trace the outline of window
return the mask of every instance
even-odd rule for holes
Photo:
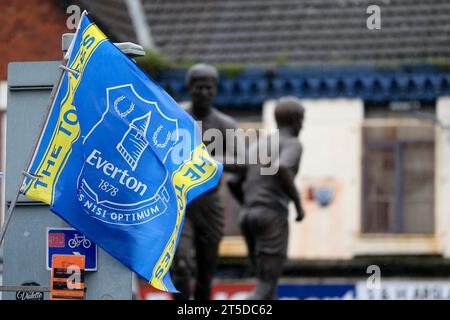
[[[402,125],[400,120],[397,124],[387,125],[378,124],[364,127],[363,196],[363,233],[391,233],[430,234],[434,233],[434,127],[427,125]]]

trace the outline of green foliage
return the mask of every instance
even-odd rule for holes
[[[432,59],[428,59],[428,62],[431,64],[435,65],[439,67],[443,70],[447,70],[446,71],[450,70],[450,63],[449,59],[443,59],[445,58],[438,59],[440,58],[436,58]]]
[[[136,63],[139,65],[151,76],[156,79],[159,78],[160,74],[165,71],[173,69],[173,65],[163,54],[153,50],[145,49],[146,55],[143,57],[139,57],[135,59]]]
[[[195,61],[187,59],[177,62],[172,61],[161,53],[154,50],[146,49],[146,55],[143,57],[139,57],[135,59],[136,63],[142,67],[146,72],[150,74],[153,78],[158,79],[162,73],[169,71],[182,70],[186,70],[199,61]],[[230,78],[237,77],[242,70],[246,67],[242,64],[214,64],[218,71],[223,74]]]
[[[219,72],[225,75],[230,78],[234,78],[239,76],[239,75],[244,69],[244,65],[242,64],[216,64],[214,65],[218,70]]]

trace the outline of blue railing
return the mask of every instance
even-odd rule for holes
[[[379,69],[367,67],[282,67],[270,70],[251,68],[244,69],[236,76],[232,77],[221,75],[218,93],[215,103],[218,108],[233,108],[238,109],[259,108],[265,100],[276,98],[287,95],[292,95],[302,98],[314,99],[323,98],[337,98],[341,97],[352,98],[358,97],[366,101],[375,102],[418,100],[431,102],[440,96],[450,95],[450,72],[435,66],[415,66],[392,69]],[[159,80],[160,84],[178,101],[189,99],[184,77],[186,70],[166,71]]]

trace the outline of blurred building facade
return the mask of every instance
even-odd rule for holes
[[[332,277],[365,279],[367,265],[379,265],[384,274],[392,277],[431,278],[440,280],[450,275],[450,202],[447,198],[450,190],[450,72],[448,68],[450,55],[450,2],[443,0],[249,0],[191,0],[81,0],[73,2],[87,10],[112,40],[136,42],[159,53],[178,65],[207,62],[222,68],[216,105],[236,118],[243,128],[273,128],[274,99],[286,95],[294,95],[302,99],[306,108],[305,126],[300,138],[305,147],[298,182],[307,215],[302,224],[291,223],[287,275],[323,279]],[[22,49],[12,53],[12,57],[0,54],[0,61],[21,61],[21,51],[30,53],[23,59],[51,60],[60,58],[60,33],[65,32],[65,9],[69,1],[50,1],[38,7],[54,18],[55,25],[45,30],[31,29],[50,38],[38,42],[49,43],[45,52]],[[228,193],[222,190],[226,203],[226,236],[221,247],[225,275],[247,275],[239,266],[247,253],[236,222],[239,208]],[[163,71],[157,81],[180,102],[190,99],[184,83],[185,67]],[[373,14],[369,7],[374,5],[379,9],[380,29],[368,28],[368,20]],[[1,3],[10,10],[29,10],[33,1]],[[16,19],[10,28],[25,30],[22,19]],[[0,69],[1,80],[5,80],[6,70]],[[29,30],[19,37],[34,36]],[[11,34],[3,30],[0,34]]]
[[[103,23],[122,41],[139,40],[141,30],[132,27],[137,25],[136,16],[143,15],[143,23],[156,47],[174,61],[202,61],[210,63],[233,63],[251,65],[273,64],[280,63],[288,65],[335,65],[348,64],[355,65],[404,64],[445,61],[449,54],[448,41],[450,5],[446,0],[372,0],[279,0],[251,0],[247,1],[231,0],[194,0],[190,1],[174,0],[141,0],[137,1],[115,0],[100,0],[96,1],[80,0],[79,2]],[[372,5],[378,6],[381,18],[380,29],[374,31],[367,27]],[[141,13],[135,12],[137,6]]]
[[[300,138],[304,145],[304,155],[297,180],[308,217],[300,224],[291,223],[290,232],[288,275],[306,277],[322,282],[331,277],[365,279],[368,265],[380,266],[383,276],[406,279],[406,283],[388,282],[390,297],[401,296],[418,288],[425,288],[423,292],[449,292],[450,285],[441,281],[450,275],[448,271],[450,254],[450,204],[446,196],[450,191],[450,73],[448,67],[450,55],[450,4],[443,0],[375,0],[326,0],[176,1],[142,0],[132,6],[129,1],[79,1],[99,20],[112,29],[127,23],[126,11],[133,20],[134,28],[124,27],[115,34],[122,41],[133,39],[151,45],[153,49],[180,65],[196,62],[207,62],[223,67],[216,105],[235,117],[243,128],[273,128],[274,99],[284,95],[294,95],[302,99],[306,108],[305,126]],[[239,208],[227,192],[222,190],[226,203],[227,238],[222,242],[221,253],[225,262],[247,255],[236,221]],[[189,98],[184,82],[185,69],[162,71],[157,80],[180,102]],[[440,281],[440,287],[429,287],[418,281],[424,278],[430,283],[430,277]],[[355,296],[368,297],[364,281],[356,285],[362,293]],[[370,27],[374,12],[378,12],[379,24],[377,28]],[[146,24],[144,36],[138,25]],[[232,262],[221,267],[238,266]],[[134,19],[137,7],[141,13]]]
[[[200,61],[218,64],[238,64],[243,68],[231,77],[223,74],[216,104],[248,124],[248,118],[259,127],[272,127],[270,100],[285,95],[294,95],[304,100],[307,111],[305,129],[301,138],[305,146],[305,153],[298,181],[309,213],[307,220],[293,230],[290,255],[297,258],[350,258],[355,255],[375,253],[410,254],[450,254],[447,211],[443,197],[447,190],[448,129],[444,126],[450,121],[446,112],[450,90],[450,74],[445,66],[450,54],[450,23],[447,18],[450,13],[450,3],[441,0],[361,1],[290,1],[162,1],[138,0],[152,41],[158,50],[174,61]],[[105,24],[118,28],[122,22],[129,25],[116,34],[121,40],[139,38],[139,32],[124,19],[117,23],[119,16],[134,17],[129,1],[79,1]],[[180,101],[189,99],[183,82],[185,70],[167,71],[159,81]],[[380,30],[371,30],[367,25],[370,5],[377,5],[380,10]]]
[[[424,276],[439,269],[450,255],[450,207],[445,195],[449,192],[449,151],[450,145],[449,116],[450,74],[447,67],[450,54],[450,3],[440,0],[358,1],[310,0],[256,1],[162,1],[138,0],[147,28],[147,42],[174,62],[204,62],[235,67],[232,72],[222,72],[216,105],[237,118],[243,127],[273,127],[273,100],[284,95],[295,95],[303,100],[307,111],[304,130],[301,136],[305,149],[298,182],[308,215],[302,224],[291,223],[289,257],[303,265],[299,273],[322,268],[328,260],[338,266],[343,260],[346,270],[357,269],[361,274],[362,266],[379,257],[394,257],[388,264],[410,269],[411,274],[424,266]],[[224,190],[227,201],[227,231],[229,235],[222,245],[222,255],[233,257],[247,255],[235,224],[237,206]],[[80,0],[102,23],[113,26],[126,9],[132,18],[129,1],[96,1],[95,5]],[[179,101],[188,100],[183,69],[164,72],[158,80]],[[380,15],[380,30],[368,28],[371,5],[377,5]],[[117,35],[121,40],[142,38],[136,28],[123,29]],[[358,264],[358,257],[369,257]]]

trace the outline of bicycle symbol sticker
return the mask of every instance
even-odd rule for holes
[[[65,227],[49,227],[47,230],[47,251],[46,249],[47,257],[46,256],[47,264],[47,270],[52,270],[53,255],[81,255],[85,256],[85,271],[97,271],[97,245],[76,229]]]
[[[81,245],[85,248],[87,249],[91,247],[91,241],[84,236],[85,235],[75,234],[73,238],[68,241],[68,244],[70,248],[76,248],[80,246]]]

